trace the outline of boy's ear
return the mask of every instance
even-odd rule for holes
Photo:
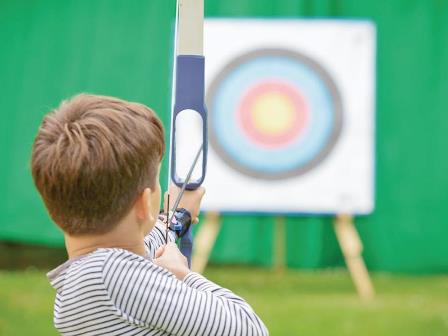
[[[151,194],[152,192],[150,188],[145,188],[144,190],[138,199],[136,203],[136,214],[138,219],[142,221],[149,219],[151,219],[152,215],[151,202]]]

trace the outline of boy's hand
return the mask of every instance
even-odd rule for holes
[[[177,279],[182,281],[185,277],[185,276],[191,272],[188,267],[188,263],[186,258],[182,254],[179,250],[176,244],[171,242],[166,245],[161,247],[156,251],[155,256],[154,263],[159,266],[166,269],[175,275]]]
[[[187,209],[190,213],[192,218],[193,223],[197,222],[197,219],[199,215],[200,207],[201,200],[205,193],[205,189],[203,187],[199,187],[198,189],[190,191],[186,190],[183,195],[179,204],[179,208],[183,208]],[[173,184],[169,186],[170,202],[170,206],[172,207],[181,189]],[[166,211],[167,200],[167,196],[168,192],[166,192],[164,199],[165,209]]]

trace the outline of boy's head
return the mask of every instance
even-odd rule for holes
[[[113,229],[116,225],[131,209],[144,190],[148,188],[160,195],[158,176],[160,164],[165,148],[163,126],[153,111],[144,105],[125,101],[111,97],[81,94],[67,101],[62,102],[60,106],[45,116],[33,145],[31,166],[34,181],[53,220],[69,235],[98,234],[105,233]]]

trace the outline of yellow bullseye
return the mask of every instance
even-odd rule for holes
[[[260,133],[273,136],[281,134],[288,130],[291,126],[294,120],[295,109],[293,103],[290,98],[278,92],[267,92],[258,97],[252,105],[251,113],[251,117],[253,121],[254,128],[258,130]]]

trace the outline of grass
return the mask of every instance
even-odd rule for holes
[[[394,276],[382,274],[372,275],[377,294],[372,302],[361,302],[356,295],[349,277],[345,270],[309,272],[287,270],[281,273],[265,269],[238,267],[210,267],[206,273],[206,277],[228,288],[247,299],[267,325],[272,335],[432,335],[448,335],[448,276]],[[52,326],[52,308],[54,292],[46,280],[45,272],[34,269],[23,271],[0,271],[0,335],[57,335]]]

